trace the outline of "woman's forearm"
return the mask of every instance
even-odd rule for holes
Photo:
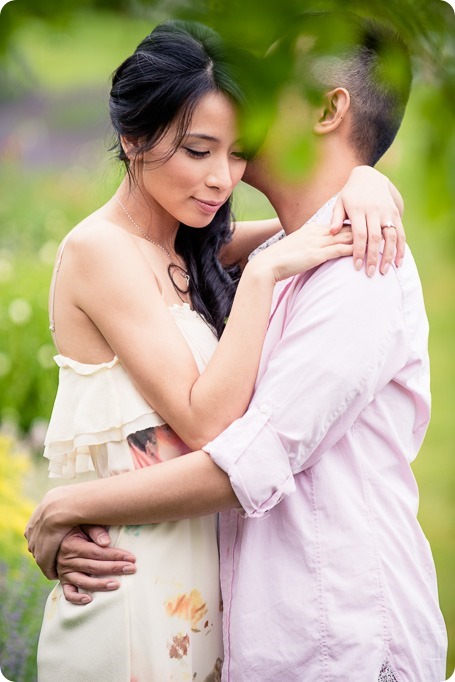
[[[225,329],[218,345],[207,367],[194,384],[191,391],[187,421],[189,427],[195,430],[190,435],[190,440],[184,439],[193,449],[199,448],[217,435],[244,413],[249,403],[253,390],[268,322],[275,279],[269,268],[261,269],[261,263],[257,261],[248,264],[242,276]]]

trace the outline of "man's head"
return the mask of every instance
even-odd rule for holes
[[[401,124],[411,89],[412,75],[409,53],[400,36],[391,28],[375,21],[359,18],[353,14],[314,15],[304,22],[302,28],[306,26],[313,43],[308,50],[299,49],[299,34],[293,40],[297,67],[306,65],[308,69],[307,82],[322,93],[329,93],[339,88],[345,89],[349,94],[351,127],[349,139],[362,162],[373,166],[391,145]]]
[[[358,164],[375,165],[392,143],[401,124],[410,92],[412,77],[409,53],[400,36],[390,27],[372,20],[341,12],[303,14],[290,33],[283,37],[272,47],[266,59],[266,70],[282,71],[284,86],[279,94],[277,123],[269,139],[271,156],[276,156],[278,149],[306,149],[305,140],[316,135],[320,142],[326,143],[329,139],[333,150],[335,140],[341,153],[346,149]]]

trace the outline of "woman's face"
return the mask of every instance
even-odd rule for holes
[[[152,149],[144,154],[138,175],[143,189],[151,206],[161,214],[193,227],[205,227],[210,223],[218,210],[227,200],[243,175],[246,165],[238,138],[236,111],[230,100],[220,93],[210,93],[202,98],[195,109],[186,135],[175,152],[165,162],[161,161],[173,147],[176,134],[176,124],[171,125],[170,129],[160,142]]]

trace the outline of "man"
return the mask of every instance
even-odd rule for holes
[[[253,399],[245,415],[199,452],[147,470],[130,473],[131,488],[119,484],[117,477],[99,482],[97,499],[80,485],[79,519],[85,521],[84,508],[90,507],[90,520],[100,523],[150,523],[222,510],[220,521],[221,580],[224,606],[224,680],[262,682],[272,681],[439,682],[445,677],[446,632],[438,604],[435,571],[428,544],[416,519],[418,496],[410,465],[422,442],[429,419],[428,327],[419,280],[412,256],[408,251],[402,265],[385,277],[359,277],[348,258],[330,262],[277,287]],[[316,163],[312,177],[292,182],[281,180],[274,165],[274,142],[292,133],[311,112],[291,83],[283,96],[280,124],[263,156],[249,167],[247,180],[267,195],[288,234],[310,219],[330,222],[334,196],[356,164],[374,165],[391,143],[399,127],[409,93],[410,71],[398,83],[380,80],[382,59],[391,52],[406,57],[398,37],[362,22],[356,43],[327,57],[313,50],[320,29],[315,19],[313,41],[293,39],[275,48],[289,50],[295,59],[297,78],[309,73],[326,93],[314,123]],[[51,507],[60,527],[78,522],[67,518],[57,492]],[[105,549],[107,558],[120,558],[117,550]],[[112,499],[117,499],[117,511],[107,513]],[[115,572],[109,562],[99,575]],[[78,559],[71,570],[82,569]],[[126,490],[136,491],[132,500]]]

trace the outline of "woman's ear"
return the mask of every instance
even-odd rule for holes
[[[344,88],[337,88],[324,95],[323,106],[319,113],[318,119],[313,129],[316,134],[326,134],[337,129],[345,117],[350,107],[350,96],[348,91]]]
[[[129,161],[133,161],[137,153],[138,145],[137,140],[124,136],[120,136],[120,140],[122,148]]]

